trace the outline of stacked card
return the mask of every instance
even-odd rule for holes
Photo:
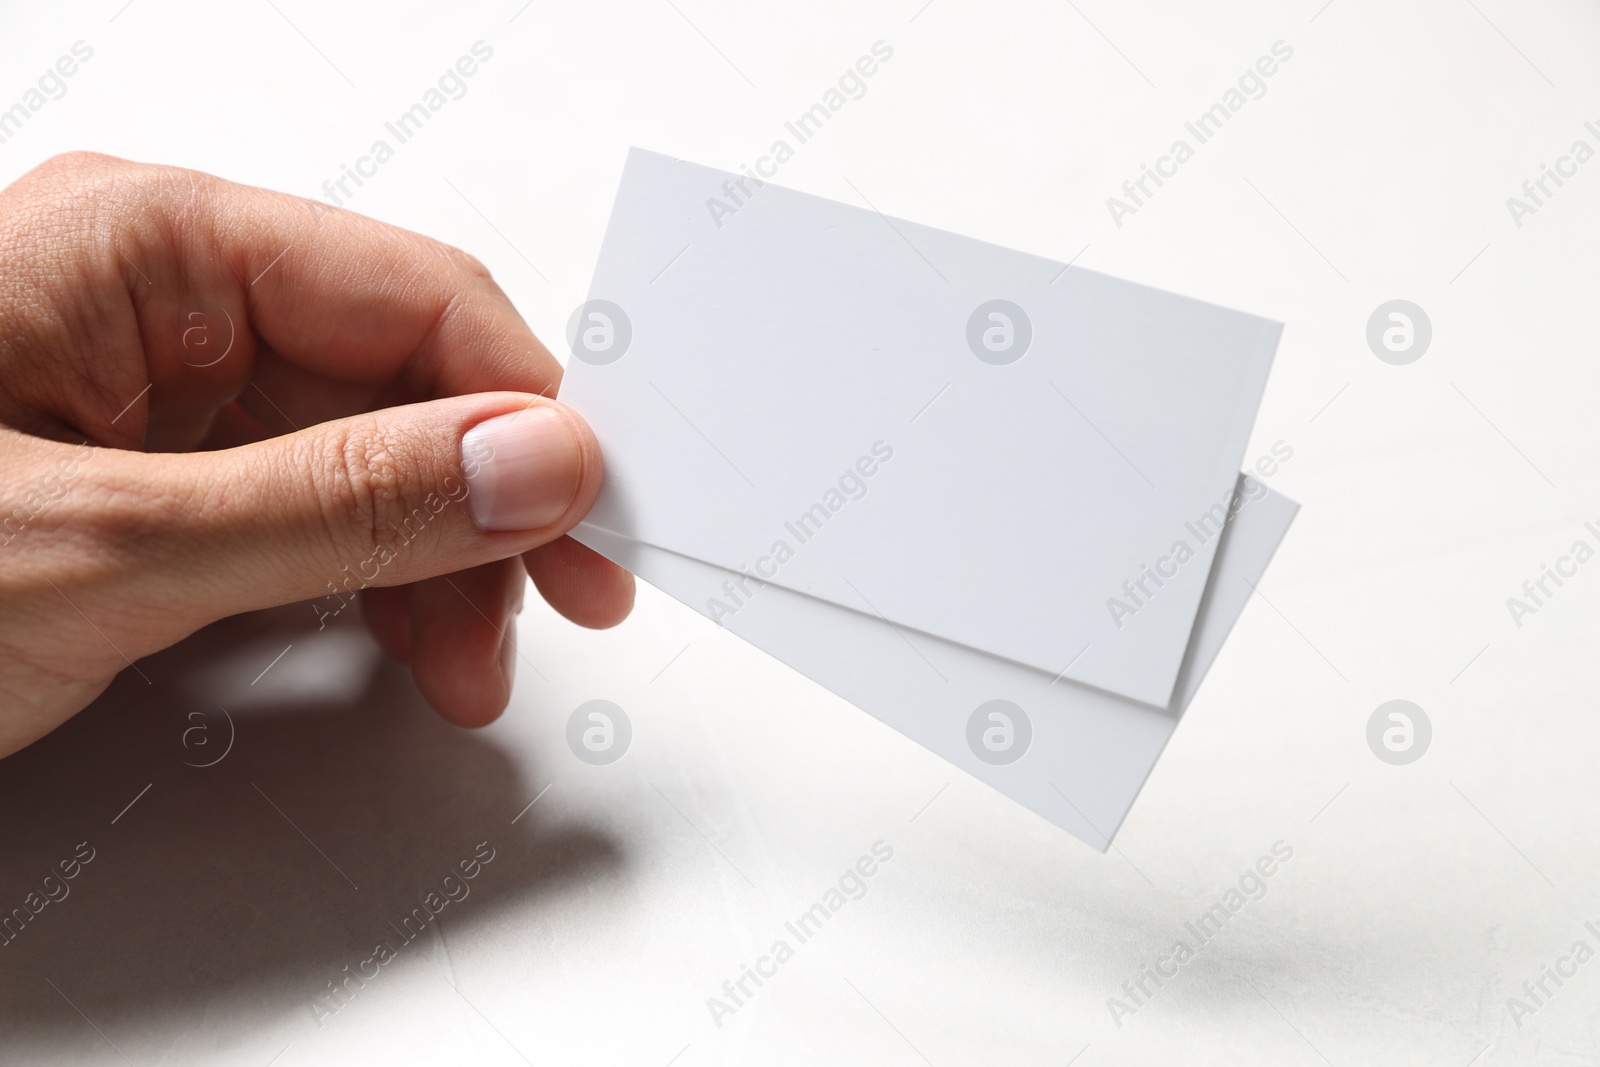
[[[1114,834],[1291,521],[1296,505],[1238,473],[1280,332],[1278,323],[718,170],[635,149],[628,158],[588,299],[568,324],[572,355],[561,397],[590,420],[606,454],[607,484],[576,538],[1102,851]]]

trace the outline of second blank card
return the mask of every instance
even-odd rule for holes
[[[769,583],[1159,707],[1168,706],[1218,544],[1190,531],[1221,527],[1281,328],[1274,322],[857,208],[637,149],[628,160],[587,302],[572,322],[573,355],[561,398],[583,412],[606,448],[609,479],[587,524],[704,562]],[[1181,540],[1191,552],[1156,588],[1144,575]],[[1107,610],[1127,582],[1143,580],[1147,594],[1131,615]]]

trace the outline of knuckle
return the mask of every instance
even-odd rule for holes
[[[477,257],[456,246],[440,242],[436,245],[442,257],[455,269],[480,281],[488,281],[492,279],[492,275],[488,267]]]
[[[119,203],[127,199],[129,191],[146,186],[167,168],[134,162],[104,154],[86,151],[73,151],[52,157],[26,174],[18,185],[24,190],[60,203],[90,203],[103,206],[108,200]]]
[[[15,214],[31,220],[34,238],[70,250],[81,258],[85,253],[106,268],[120,269],[122,255],[138,259],[151,250],[169,246],[173,238],[186,232],[225,182],[213,176],[176,167],[135,162],[95,152],[75,151],[54,156],[37,166],[6,191],[6,197],[15,197],[19,209]]]
[[[392,544],[416,523],[415,514],[426,511],[427,486],[424,471],[416,458],[422,452],[403,430],[369,417],[357,417],[326,438],[320,463],[327,479],[322,505],[334,545],[342,550],[368,554],[380,546]]]
[[[128,472],[106,462],[105,451],[80,445],[33,481],[34,493],[22,496],[21,505],[32,516],[35,533],[63,558],[75,560],[83,582],[112,586],[132,578],[142,567],[161,564],[181,543],[185,517],[193,513],[194,504],[179,486],[151,479],[127,476]]]
[[[464,271],[476,278],[483,281],[492,281],[492,274],[489,268],[482,261],[472,254],[459,250],[455,250],[457,260]]]
[[[107,175],[135,165],[116,157],[101,153],[83,150],[75,150],[58,154],[37,165],[24,177],[28,180],[37,180],[56,185],[66,182],[76,185],[91,183]]]

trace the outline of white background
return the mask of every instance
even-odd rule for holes
[[[1590,4],[1486,0],[977,4],[966,0],[767,8],[708,0],[371,6],[99,0],[89,5],[10,5],[0,17],[0,108],[81,39],[95,55],[0,153],[4,181],[60,150],[90,148],[313,196],[480,38],[495,57],[349,204],[352,208],[460,245],[483,259],[553,349],[587,282],[626,149],[633,143],[732,170],[755,158],[879,39],[895,56],[781,174],[788,185],[958,231],[1276,318],[1288,324],[1250,453],[1295,449],[1272,484],[1305,504],[1300,518],[1108,856],[1100,856],[651,589],[618,631],[583,633],[536,606],[523,615],[518,691],[504,720],[474,736],[441,725],[355,628],[304,633],[305,609],[223,625],[126,677],[89,713],[0,767],[0,907],[10,908],[82,839],[97,858],[0,956],[0,1058],[10,1062],[301,1064],[363,1062],[1049,1064],[1594,1062],[1600,963],[1590,962],[1519,1028],[1506,1002],[1600,920],[1596,697],[1600,563],[1590,564],[1517,628],[1504,603],[1600,517],[1593,314],[1600,160],[1517,229],[1505,201],[1600,119],[1600,13]],[[483,839],[498,850],[471,895],[319,1028],[311,999]],[[1281,38],[1294,58],[1145,208],[1116,228],[1104,203]],[[878,839],[895,858],[737,1014],[716,1028],[705,1004]],[[1106,1005],[1280,839],[1294,856],[1178,977],[1118,1027]],[[1427,709],[1435,739],[1419,763],[1393,768],[1368,751],[1364,726],[1378,703],[1402,696]],[[1369,313],[1390,298],[1415,300],[1433,320],[1433,347],[1410,367],[1380,363],[1363,338]],[[565,748],[566,716],[594,697],[626,708],[635,740],[620,763],[591,768]],[[189,712],[221,703],[238,724],[233,750],[206,770],[177,742]]]

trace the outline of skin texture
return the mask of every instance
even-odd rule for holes
[[[562,370],[476,258],[439,242],[317,203],[191,171],[72,153],[46,162],[0,194],[0,531],[0,757],[32,742],[85,706],[128,664],[230,614],[327,596],[330,582],[396,539],[391,525],[461,484],[460,435],[488,418],[543,405],[560,411],[581,444],[576,495],[559,520],[535,531],[485,532],[462,501],[449,503],[359,592],[362,615],[384,650],[411,668],[419,689],[445,719],[470,727],[493,721],[508,703],[514,657],[509,648],[528,573],[553,608],[584,627],[614,626],[632,609],[632,576],[565,536],[592,503],[603,475],[599,447],[582,419],[553,400]]]

